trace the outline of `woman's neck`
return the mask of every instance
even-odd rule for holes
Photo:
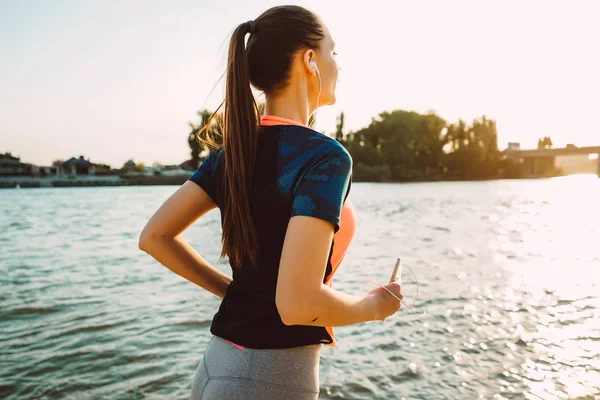
[[[276,96],[267,96],[265,107],[265,115],[271,115],[284,118],[302,123],[304,125],[308,125],[309,118],[313,111],[311,106],[309,105],[308,96],[306,89],[306,85],[297,84],[295,85],[291,84],[284,92]]]

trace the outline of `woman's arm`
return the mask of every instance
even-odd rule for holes
[[[380,296],[369,294],[362,296],[348,295],[324,285],[323,280],[333,236],[333,225],[327,221],[317,218],[305,216],[295,216],[290,219],[283,247],[276,290],[276,306],[285,325],[339,326],[354,324],[383,318],[380,311]]]
[[[228,276],[212,266],[203,258],[185,241],[180,237],[170,238],[164,237],[156,237],[140,245],[140,249],[146,252],[166,267],[177,274],[191,282],[211,292],[217,296],[223,298],[232,279]]]
[[[217,206],[207,193],[195,183],[187,181],[164,202],[147,223],[140,235],[138,247],[177,274],[203,288],[222,298],[232,280],[229,276],[212,266],[203,258],[185,241],[179,235],[200,217]]]

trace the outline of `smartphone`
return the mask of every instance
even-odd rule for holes
[[[401,284],[402,263],[402,262],[401,258],[397,258],[396,264],[395,265],[390,279],[390,283],[396,280]]]

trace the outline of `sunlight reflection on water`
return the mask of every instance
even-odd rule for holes
[[[420,282],[418,306],[428,313],[420,318],[405,310],[383,322],[336,328],[338,347],[322,349],[320,398],[385,399],[451,399],[455,398],[558,399],[591,398],[600,392],[600,180],[594,176],[574,176],[544,180],[394,184],[353,183],[351,195],[358,216],[357,234],[334,281],[334,288],[361,295],[373,287],[365,278],[344,265],[359,268],[377,282],[385,282],[398,255],[413,269]],[[0,233],[0,249],[3,278],[0,322],[2,354],[0,374],[0,395],[4,398],[91,398],[132,399],[151,397],[188,398],[192,375],[210,336],[209,325],[219,303],[215,297],[172,273],[136,248],[138,235],[150,215],[177,187],[164,187],[141,187],[5,190],[0,193],[0,206],[4,211]],[[218,212],[213,211],[183,234],[193,247],[219,268],[229,272],[228,264],[218,260],[220,227]],[[403,288],[407,304],[412,304],[417,287],[406,273]]]

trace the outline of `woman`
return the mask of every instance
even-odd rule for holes
[[[331,280],[353,236],[356,224],[354,210],[347,198],[350,192],[352,161],[350,154],[336,141],[308,127],[306,123],[319,106],[333,104],[338,73],[332,36],[317,15],[296,5],[270,8],[255,20],[240,24],[232,34],[228,57],[222,147],[212,152],[195,172],[157,211],[140,235],[140,248],[181,276],[223,298],[210,330],[213,334],[194,376],[192,387],[192,399],[316,399],[319,392],[319,358],[322,345],[336,345],[332,327],[384,319],[400,309],[400,302],[380,287],[363,296],[345,295],[331,287]],[[234,279],[210,265],[179,236],[183,230],[216,206],[220,209],[223,234],[221,257],[228,256]],[[265,115],[260,118],[250,85],[266,93]],[[393,282],[385,287],[401,298],[400,284]]]

